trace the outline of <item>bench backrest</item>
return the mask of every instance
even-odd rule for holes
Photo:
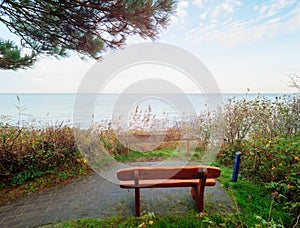
[[[135,173],[138,173],[138,180],[145,180],[166,179],[197,179],[201,178],[202,173],[206,171],[207,178],[215,178],[219,177],[221,172],[220,168],[216,167],[208,166],[170,166],[166,167],[160,166],[155,167],[139,167],[129,168],[123,169],[118,171],[117,176],[119,180],[124,181],[130,181],[135,179]]]

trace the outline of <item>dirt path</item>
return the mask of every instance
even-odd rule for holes
[[[65,186],[56,188],[49,192],[29,195],[4,206],[0,207],[0,227],[34,227],[45,224],[57,222],[70,219],[77,219],[86,217],[103,218],[110,216],[117,215],[127,216],[134,215],[134,190],[120,189],[117,184],[116,175],[117,170],[125,165],[117,165],[105,168],[100,174],[93,173]],[[196,210],[188,188],[173,188],[169,189],[141,189],[141,211],[149,211],[154,212],[157,216],[171,214],[183,215]],[[205,211],[208,213],[221,213],[233,211],[234,206],[231,200],[219,183],[215,186],[205,188]],[[153,163],[132,163],[128,166],[149,165],[157,165]],[[176,166],[181,163],[176,162]]]

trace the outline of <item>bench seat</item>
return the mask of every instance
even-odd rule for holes
[[[139,187],[140,188],[162,188],[181,187],[193,187],[198,185],[199,183],[199,179],[191,179],[183,180],[171,179],[167,179],[165,180],[140,180],[138,186],[136,186],[134,181],[120,181],[120,187],[123,188],[127,188],[127,189]],[[205,186],[214,186],[216,183],[215,179],[209,178],[207,180],[206,178]]]

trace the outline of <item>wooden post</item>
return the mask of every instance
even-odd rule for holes
[[[186,151],[187,155],[190,155],[190,140],[188,139],[186,139]]]

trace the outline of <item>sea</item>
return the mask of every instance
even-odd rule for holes
[[[99,123],[108,123],[111,119],[135,117],[136,119],[139,115],[150,116],[159,119],[169,118],[170,119],[179,119],[192,113],[198,114],[207,109],[222,106],[229,98],[244,99],[252,100],[259,96],[263,96],[272,99],[279,96],[284,96],[284,94],[254,94],[250,93],[246,94],[215,94],[211,95],[199,94],[107,94],[86,94],[64,93],[0,93],[0,123],[18,124],[25,123],[34,123],[40,127],[52,125],[61,124],[73,126],[88,127],[92,124]]]

